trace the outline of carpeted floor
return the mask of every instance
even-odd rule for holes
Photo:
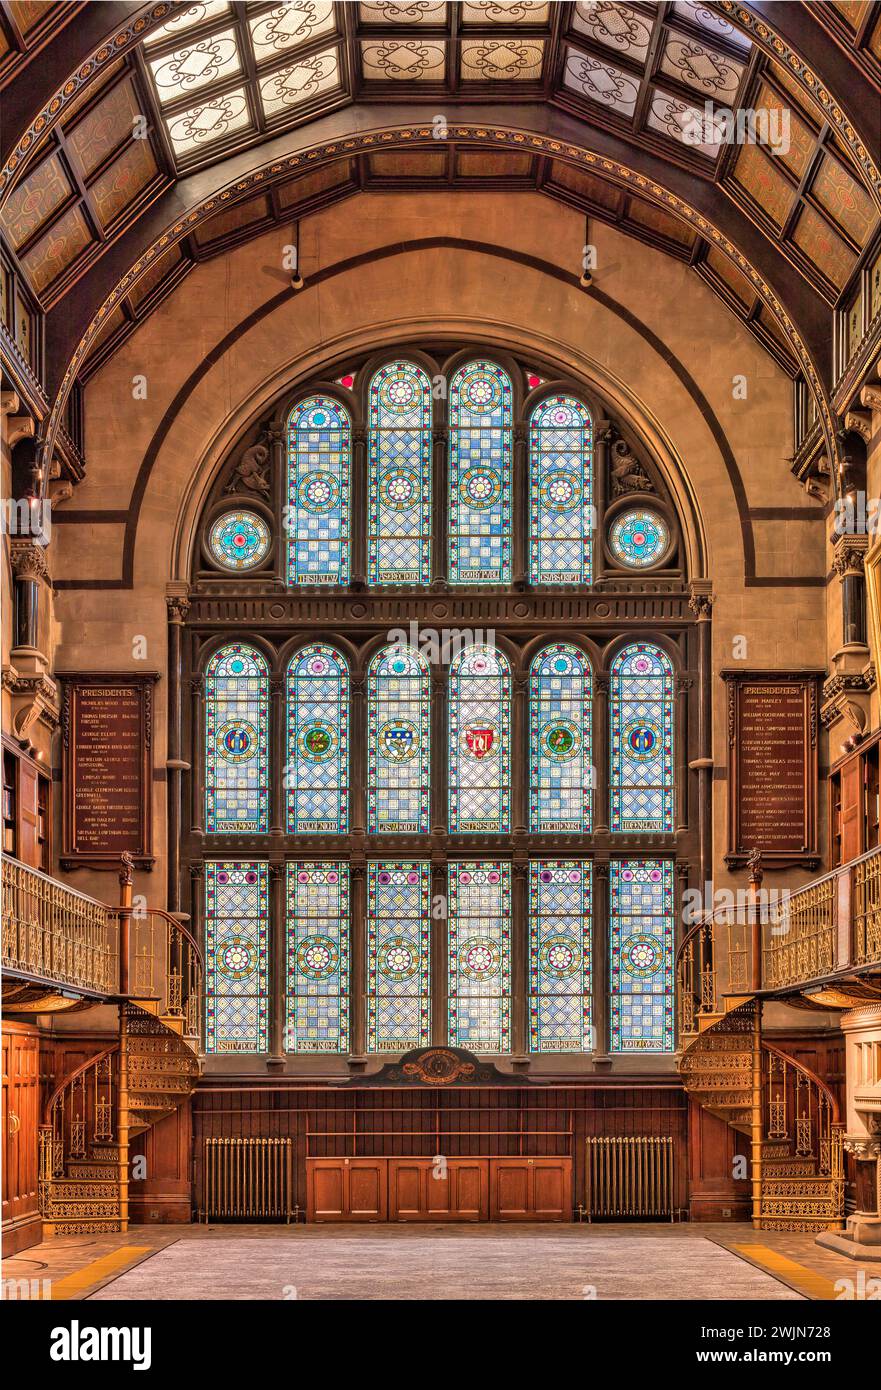
[[[337,1227],[310,1231],[307,1239],[300,1228],[283,1235],[222,1235],[207,1240],[182,1239],[170,1244],[100,1289],[91,1298],[102,1301],[134,1299],[171,1300],[347,1300],[536,1299],[559,1300],[608,1299],[689,1300],[731,1299],[799,1300],[801,1295],[740,1257],[705,1238],[678,1239],[604,1232],[573,1226],[523,1233],[484,1228],[478,1236],[472,1228],[419,1229],[403,1227],[373,1231]]]

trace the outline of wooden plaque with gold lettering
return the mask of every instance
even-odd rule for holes
[[[726,862],[731,869],[744,866],[751,851],[760,850],[764,868],[799,866],[815,870],[819,865],[817,817],[818,745],[818,682],[824,673],[813,671],[785,672],[721,672],[728,685],[728,784],[729,838]]]
[[[152,672],[133,674],[60,673],[64,682],[62,713],[63,762],[62,867],[69,869],[87,865],[96,868],[116,868],[124,851],[131,855],[137,868],[152,867],[152,729],[153,685],[159,675]]]

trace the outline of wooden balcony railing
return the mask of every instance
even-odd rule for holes
[[[2,968],[51,982],[105,995],[118,993],[120,972],[118,924],[112,908],[55,880],[41,871],[4,856],[2,860]]]

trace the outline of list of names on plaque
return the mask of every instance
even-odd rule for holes
[[[806,807],[808,762],[806,754],[808,712],[805,686],[799,683],[745,682],[739,686],[736,731],[737,755],[738,851],[756,849],[796,854],[806,848]]]
[[[73,754],[72,837],[71,849],[76,853],[118,855],[126,850],[137,853],[143,850],[144,821],[143,816],[144,796],[143,689],[142,685],[80,685],[74,692],[72,715]]]

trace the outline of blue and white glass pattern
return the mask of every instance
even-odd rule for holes
[[[449,674],[449,746],[448,769],[449,831],[456,833],[508,833],[510,829],[510,711],[511,679],[508,661],[499,649],[484,644],[474,644],[464,648],[451,663]]]
[[[531,663],[529,684],[529,757],[530,771],[529,794],[529,827],[533,832],[586,833],[591,829],[592,793],[594,774],[591,758],[591,673],[589,661],[584,653],[570,643],[554,643],[538,651]]]
[[[344,833],[348,828],[349,781],[349,671],[344,657],[332,647],[313,643],[292,657],[287,674],[287,756],[285,774],[288,833]]]
[[[674,827],[674,678],[670,660],[660,648],[650,643],[636,642],[628,645],[615,657],[610,674],[610,829],[615,832],[671,832]]]
[[[610,527],[609,536],[609,546],[614,556],[621,564],[633,569],[645,569],[655,564],[667,551],[670,538],[669,528],[663,517],[653,509],[641,507],[626,510],[617,516]]]
[[[529,1043],[531,1052],[584,1052],[592,1050],[591,1018],[591,861],[540,860],[529,863]]]
[[[414,862],[369,862],[367,873],[367,1052],[400,1051],[427,1045],[431,1037],[430,971],[431,869],[428,861]]]
[[[205,862],[206,1052],[211,1053],[262,1053],[268,1049],[268,868],[265,862]]]
[[[570,396],[556,395],[542,401],[532,412],[529,431],[529,580],[536,584],[590,584],[592,577],[592,536],[594,520],[592,502],[592,433],[591,418],[585,406]]]
[[[448,864],[448,1043],[478,1053],[504,1053],[511,1049],[511,919],[510,864],[499,861],[459,861]]]
[[[430,379],[421,367],[406,361],[394,361],[382,367],[373,377],[369,391],[368,510],[368,581],[373,584],[428,584],[430,579],[431,535],[432,400]]]
[[[223,645],[213,656],[205,671],[205,801],[206,831],[210,833],[262,833],[268,831],[269,805],[268,733],[269,721],[269,679],[266,661],[258,651],[241,643]]]
[[[610,867],[610,923],[611,1051],[616,1052],[672,1052],[674,1048],[674,897],[672,861],[659,859],[612,860]]]
[[[370,833],[425,833],[429,831],[430,797],[430,677],[427,662],[420,652],[407,645],[394,645],[378,653],[371,662],[368,673],[367,808],[367,828]]]
[[[269,527],[263,517],[249,510],[237,510],[225,513],[216,519],[209,531],[208,543],[213,559],[224,568],[235,571],[244,571],[256,568],[263,562],[269,550],[271,538]]]
[[[350,572],[350,510],[351,424],[349,415],[340,403],[330,397],[315,395],[299,402],[288,419],[288,492],[285,518],[288,540],[288,583],[292,585],[336,585],[348,583]]]
[[[511,577],[511,469],[512,447],[512,388],[509,376],[495,363],[480,359],[464,365],[451,378],[449,397],[450,447],[449,476],[449,579],[454,584],[509,584]]]
[[[286,899],[286,1022],[285,1051],[303,1053],[337,1053],[349,1050],[349,865],[342,862],[319,863],[303,862],[287,864]]]

